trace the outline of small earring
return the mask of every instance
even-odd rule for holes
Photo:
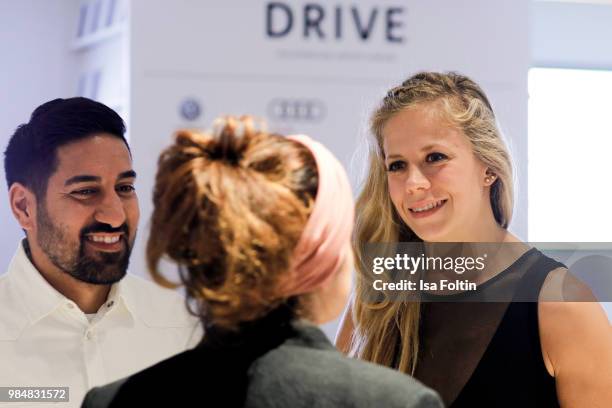
[[[495,176],[488,176],[485,178],[485,182],[487,183],[491,183],[495,180]]]

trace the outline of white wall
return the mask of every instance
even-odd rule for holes
[[[304,38],[301,10],[306,0],[285,1],[294,13],[294,29],[284,38],[265,38],[265,1],[132,0],[129,27],[129,50],[130,85],[132,117],[127,126],[132,139],[142,210],[141,230],[131,269],[145,277],[143,245],[146,239],[146,225],[151,212],[150,195],[158,153],[170,140],[171,131],[183,126],[204,126],[219,113],[255,113],[266,117],[275,98],[302,102],[309,99],[324,107],[325,115],[318,121],[273,120],[273,126],[279,130],[308,132],[330,146],[348,167],[356,188],[363,159],[354,151],[366,133],[367,116],[386,88],[419,69],[457,70],[473,77],[487,90],[511,146],[518,177],[516,213],[511,229],[526,239],[527,217],[526,73],[529,65],[612,69],[612,6],[515,0],[435,0],[359,1],[307,1],[321,5],[327,16],[320,26],[326,38],[321,41],[312,30],[310,38]],[[3,150],[16,125],[25,122],[35,107],[51,98],[74,96],[83,60],[69,49],[75,31],[80,0],[0,0],[0,53],[3,57],[0,81],[0,144]],[[0,274],[5,269],[22,234],[9,211],[5,193],[0,203]],[[359,41],[349,8],[356,3],[364,24],[374,6],[378,8],[370,41]],[[403,7],[401,18],[394,18],[404,25],[391,30],[394,36],[404,38],[400,45],[385,40],[384,13],[389,7]],[[203,105],[203,116],[189,123],[178,115],[179,103],[190,96]],[[335,6],[340,6],[342,16],[341,39],[336,39]],[[7,191],[2,168],[0,188]]]
[[[130,130],[140,193],[142,221],[138,240],[131,263],[133,272],[145,274],[144,247],[147,226],[151,211],[151,192],[159,151],[170,142],[172,132],[180,127],[207,126],[216,115],[224,113],[249,113],[265,116],[278,98],[293,101],[315,100],[326,112],[323,117],[313,121],[272,119],[272,127],[287,132],[296,131],[308,133],[327,144],[349,168],[356,188],[360,165],[365,162],[359,157],[351,160],[359,143],[367,133],[364,125],[373,104],[377,103],[389,86],[422,69],[455,70],[473,77],[489,94],[503,129],[510,141],[518,176],[516,213],[512,228],[519,236],[526,238],[526,194],[527,70],[529,65],[528,22],[529,2],[525,0],[433,0],[325,1],[284,1],[293,11],[294,27],[285,38],[266,37],[266,1],[210,1],[176,0],[171,6],[164,0],[133,0],[131,4],[131,79]],[[308,2],[322,6],[326,16],[321,25],[322,39],[312,31],[310,37],[304,38],[302,8]],[[364,24],[373,9],[377,9],[370,41],[360,41],[348,9],[355,4]],[[182,119],[178,112],[180,103],[186,98],[195,98],[203,105],[203,115],[192,123]],[[392,30],[392,38],[403,37],[402,43],[387,41],[383,17],[391,7],[400,7],[404,10],[392,20],[404,25]],[[335,6],[340,6],[343,19],[340,38],[336,38]],[[277,28],[283,25],[283,20],[276,20]],[[334,329],[333,324],[327,328],[330,335]]]
[[[612,5],[592,4],[584,4],[544,1],[532,1],[531,34],[531,52],[532,66],[565,68],[612,69]]]
[[[3,153],[10,137],[18,125],[28,121],[31,113],[37,106],[51,99],[72,96],[76,90],[76,82],[69,45],[78,11],[78,0],[0,0],[0,54],[2,58],[0,82],[0,145]],[[4,171],[2,165],[0,188],[2,193],[0,197],[0,274],[4,273],[23,234],[9,209]]]
[[[583,4],[547,1],[532,1],[531,8],[530,37],[531,63],[533,67],[567,68],[605,70],[612,71],[612,5],[596,4]],[[612,323],[612,302],[602,303]],[[602,183],[606,186],[608,174],[599,172],[595,177],[601,177]],[[608,231],[608,237],[612,237],[612,233]],[[598,109],[593,109],[592,115]],[[600,97],[605,98],[605,94]]]

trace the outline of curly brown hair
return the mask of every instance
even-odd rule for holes
[[[300,143],[258,129],[253,119],[247,116],[235,117],[228,116],[215,120],[215,130],[207,133],[185,130],[176,132],[175,142],[160,155],[154,190],[154,208],[151,224],[151,232],[147,245],[147,263],[154,280],[165,287],[179,286],[164,277],[158,269],[161,258],[166,257],[178,264],[181,282],[186,288],[187,298],[198,306],[192,312],[200,317],[205,325],[234,330],[241,323],[255,320],[286,301],[276,290],[279,280],[288,272],[292,254],[312,209],[318,186],[318,174],[315,160],[310,151]]]

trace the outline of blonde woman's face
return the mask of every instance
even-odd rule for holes
[[[429,242],[461,242],[470,241],[474,231],[487,219],[486,214],[492,214],[489,199],[489,189],[485,180],[487,167],[473,155],[471,144],[463,132],[448,125],[434,111],[437,107],[436,103],[408,108],[397,114],[388,121],[383,130],[383,144],[388,185],[392,202],[404,222],[423,240]]]

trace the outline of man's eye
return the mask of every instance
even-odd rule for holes
[[[431,163],[432,163],[444,160],[448,158],[445,154],[435,152],[427,155],[426,160],[426,162]]]
[[[96,194],[99,191],[96,189],[82,189],[74,191],[71,194],[79,196],[86,197]]]
[[[135,191],[135,187],[132,185],[122,185],[117,188],[118,191],[122,193],[131,193]]]
[[[389,164],[387,168],[387,171],[391,172],[395,172],[404,169],[406,165],[405,162],[398,160],[399,161],[394,161]]]

